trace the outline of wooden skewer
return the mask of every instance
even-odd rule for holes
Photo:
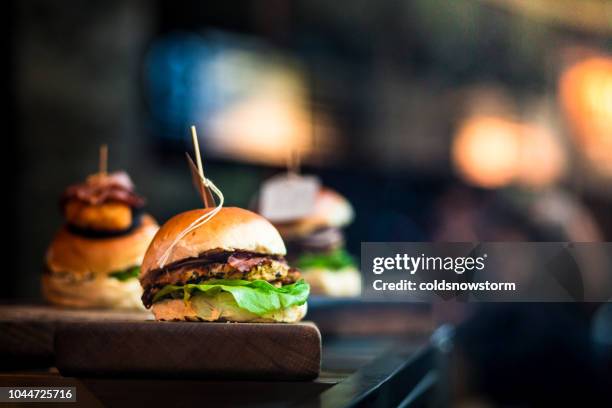
[[[301,156],[299,150],[296,148],[294,151],[294,170],[295,174],[299,174],[300,173],[301,163]]]
[[[196,129],[194,125],[192,125],[191,128],[192,138],[195,152],[196,160],[198,171],[203,180],[204,179],[204,175],[203,168],[200,151],[199,146]]]
[[[210,190],[203,181],[205,178],[204,174],[202,161],[199,146],[196,128],[192,124],[191,128],[192,138],[196,159],[197,172],[199,176],[200,176],[198,180],[194,180],[194,183],[196,183],[196,188],[200,193],[202,197],[204,204],[206,208],[213,207],[216,205],[214,199]],[[193,165],[193,160],[192,162],[188,154],[188,162],[191,161],[191,165]],[[194,175],[194,177],[198,177]]]
[[[289,153],[287,157],[287,170],[289,174],[295,175],[299,174],[300,170],[300,156],[299,152],[297,148],[292,148]]]
[[[104,145],[100,146],[99,153],[99,173],[102,175],[107,175],[108,163],[108,148],[107,144],[102,144]]]

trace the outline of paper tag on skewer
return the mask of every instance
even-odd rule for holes
[[[209,188],[202,182],[196,165],[188,154],[186,153],[188,163],[191,174],[194,187],[203,201],[205,208],[215,207],[216,203],[212,194]]]
[[[313,212],[316,196],[320,188],[320,182],[318,178],[314,176],[304,176],[290,173],[275,176],[264,182],[261,188],[259,207],[260,213],[265,217],[274,222],[287,222],[302,218],[309,215]]]

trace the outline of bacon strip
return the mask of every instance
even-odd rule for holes
[[[253,256],[252,254],[244,253],[236,253],[228,256],[227,262],[230,266],[241,272],[247,272],[253,268],[265,262],[267,258],[263,256]]]
[[[69,200],[79,200],[91,205],[99,205],[111,201],[123,203],[133,208],[142,208],[145,203],[144,199],[133,192],[133,185],[128,175],[124,172],[117,172],[107,175],[94,175],[89,177],[86,182],[72,185],[67,188],[62,196],[61,201],[62,208]]]

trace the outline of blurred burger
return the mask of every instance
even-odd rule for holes
[[[282,238],[272,224],[257,214],[243,208],[222,208],[207,221],[193,230],[188,230],[213,209],[209,208],[184,212],[175,216],[162,226],[149,247],[143,261],[140,279],[144,292],[142,298],[144,305],[151,308],[156,320],[226,321],[245,322],[298,322],[306,314],[309,286],[301,279],[298,271],[287,264],[284,257],[286,250]]]
[[[305,280],[311,285],[312,293],[331,296],[344,297],[358,296],[361,292],[361,277],[353,258],[344,248],[344,237],[342,229],[352,221],[354,215],[352,207],[348,200],[338,193],[328,188],[323,187],[319,190],[314,203],[313,209],[309,216],[291,222],[274,224],[287,244],[289,257],[301,271]]]
[[[137,277],[144,254],[158,228],[154,219],[143,211],[144,199],[134,193],[134,187],[128,175],[123,172],[110,173],[99,173],[89,176],[85,182],[69,186],[61,198],[61,209],[66,222],[54,238],[47,251],[45,272],[42,279],[43,294],[49,302],[62,306],[82,308],[142,308],[140,297],[142,293]]]

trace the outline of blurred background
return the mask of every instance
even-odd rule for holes
[[[110,169],[128,171],[159,221],[198,205],[183,154],[190,149],[188,127],[195,123],[200,130],[207,174],[222,188],[230,205],[246,206],[264,179],[283,170],[290,150],[301,152],[303,172],[314,174],[352,200],[358,216],[347,232],[349,250],[357,254],[360,241],[480,240],[589,241],[612,240],[612,11],[607,1],[435,0],[399,1],[250,1],[198,2],[142,1],[58,2],[47,0],[11,1],[8,14],[8,114],[7,157],[9,162],[11,253],[0,290],[3,297],[36,298],[44,250],[61,221],[57,200],[66,186],[97,170],[97,150],[102,142],[110,145]]]
[[[46,246],[61,223],[57,200],[65,187],[96,171],[98,146],[109,143],[109,169],[128,171],[159,221],[200,204],[192,187],[183,152],[190,150],[189,125],[198,125],[207,175],[223,190],[229,205],[247,206],[263,179],[284,170],[290,150],[300,151],[303,172],[318,175],[324,183],[346,195],[356,208],[356,220],[347,230],[348,249],[358,255],[360,241],[480,240],[587,241],[612,240],[612,5],[606,0],[537,0],[291,1],[181,1],[74,1],[27,0],[8,2],[8,127],[5,152],[8,163],[10,241],[0,296],[35,299],[40,295],[38,281]]]
[[[189,125],[198,126],[206,173],[224,192],[228,205],[248,206],[263,180],[285,170],[289,152],[300,151],[303,173],[313,174],[351,200],[357,216],[346,232],[348,248],[357,257],[361,241],[612,241],[612,2],[605,0],[542,0],[280,1],[77,1],[26,0],[7,2],[7,70],[8,122],[5,146],[8,230],[0,298],[40,300],[39,279],[46,247],[62,222],[58,202],[64,188],[96,171],[99,145],[109,144],[109,170],[126,169],[148,202],[148,210],[162,222],[174,214],[199,206],[183,153],[190,150]],[[604,388],[602,351],[592,350],[593,339],[612,347],[610,308],[592,318],[595,305],[553,305],[545,307],[490,305],[457,330],[458,368],[479,374],[471,385],[461,377],[448,380],[456,389],[484,389],[492,399],[534,394],[535,383],[544,402],[554,393],[562,406],[569,396]],[[462,308],[453,303],[436,312],[446,321],[463,319]],[[472,395],[450,390],[469,402]]]

